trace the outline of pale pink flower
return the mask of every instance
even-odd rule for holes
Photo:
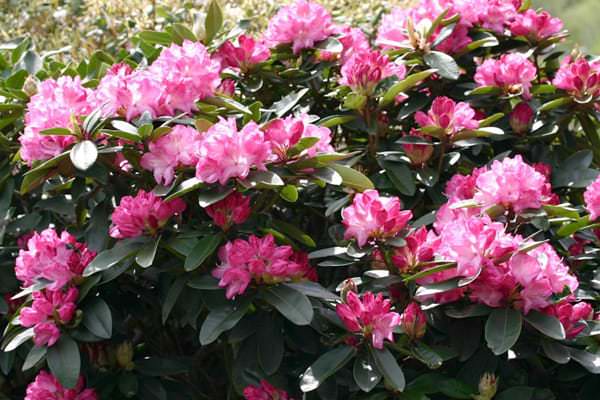
[[[265,139],[270,142],[274,160],[286,160],[288,151],[302,139],[310,137],[319,138],[319,140],[312,146],[298,154],[313,157],[318,153],[326,153],[335,151],[331,145],[331,132],[329,128],[316,125],[311,123],[311,116],[304,113],[298,116],[289,116],[285,118],[271,121],[265,129]]]
[[[393,263],[398,269],[400,273],[408,273],[418,268],[421,263],[433,260],[436,251],[439,246],[439,239],[434,232],[430,232],[423,226],[412,232],[405,237],[406,245],[401,247],[395,248],[392,254],[391,259]]]
[[[533,81],[537,75],[537,70],[535,66],[525,55],[518,53],[503,54],[499,59],[488,59],[482,64],[478,66],[474,78],[475,82],[480,86],[491,86],[501,88],[505,94],[510,95],[522,94],[526,98],[530,98],[530,89]]]
[[[150,73],[155,75],[162,85],[162,91],[159,103],[163,113],[171,115],[176,111],[187,112],[196,110],[195,102],[213,95],[221,81],[220,74],[220,61],[213,60],[202,43],[185,40],[181,46],[174,44],[163,50],[159,56],[148,69]]]
[[[342,222],[346,229],[344,235],[344,239],[356,239],[359,246],[365,245],[369,239],[378,239],[392,237],[399,233],[407,224],[412,217],[412,212],[409,210],[402,210],[401,204],[399,198],[395,197],[386,197],[380,196],[377,190],[370,189],[355,195],[351,206],[345,208],[342,212]]]
[[[584,197],[586,210],[590,213],[590,220],[596,220],[600,215],[600,175],[596,180],[587,187],[584,193]]]
[[[294,53],[297,54],[304,49],[313,47],[315,43],[324,40],[333,34],[335,29],[330,13],[321,5],[307,0],[296,0],[295,3],[283,7],[270,20],[264,36],[267,45],[272,47],[283,44],[291,44]]]
[[[552,305],[543,310],[544,313],[551,315],[559,319],[565,330],[567,340],[574,338],[585,329],[586,325],[583,321],[588,320],[592,320],[594,315],[594,311],[591,305],[585,302],[581,302],[574,304],[567,301],[561,301],[560,303]]]
[[[529,131],[532,125],[535,115],[533,110],[526,102],[522,102],[515,106],[510,115],[509,119],[509,123],[513,131],[514,132],[519,135],[523,135]]]
[[[422,310],[419,304],[415,302],[411,302],[400,316],[400,325],[404,333],[412,340],[417,340],[423,337],[425,334],[427,323],[427,319],[426,315]]]
[[[178,198],[169,201],[165,201],[151,192],[147,192],[140,190],[135,197],[131,196],[126,196],[121,199],[119,204],[114,210],[111,218],[112,222],[110,229],[110,236],[114,238],[128,238],[141,236],[145,234],[154,235],[158,229],[162,228],[172,216],[182,213],[186,208],[186,204],[182,199]]]
[[[265,139],[264,134],[255,122],[250,122],[238,131],[235,118],[222,119],[203,134],[203,138],[197,147],[196,154],[198,161],[196,168],[196,177],[206,183],[213,183],[218,182],[224,186],[230,178],[246,178],[252,168],[260,170],[265,170],[265,163],[271,155],[270,143]]]
[[[521,0],[487,0],[483,2],[480,1],[481,5],[480,9],[479,22],[480,25],[497,33],[503,33],[506,25],[507,25],[517,16],[519,8],[521,4]]]
[[[40,279],[52,281],[47,287],[51,290],[60,290],[74,278],[81,275],[86,266],[92,261],[97,253],[91,251],[83,244],[76,241],[74,237],[64,230],[59,236],[54,229],[48,228],[40,233],[34,232],[27,242],[27,247],[20,250],[15,263],[15,272],[17,279],[23,282],[24,286],[30,286]]]
[[[36,94],[32,96],[27,106],[27,110],[24,121],[25,125],[24,132],[19,138],[21,146],[20,153],[21,159],[31,166],[34,161],[46,160],[56,156],[63,152],[76,140],[74,136],[66,135],[40,135],[41,131],[52,128],[73,128],[72,118],[76,118],[87,115],[93,110],[93,91],[83,87],[79,77],[73,78],[64,75],[56,80],[48,79],[40,83]]]
[[[390,311],[391,307],[391,301],[383,298],[381,292],[376,296],[370,292],[363,293],[362,300],[355,292],[351,291],[347,295],[345,303],[337,304],[336,311],[348,331],[363,335],[367,340],[371,341],[373,347],[377,349],[383,349],[384,338],[393,343],[393,329],[400,324],[400,314]]]
[[[566,57],[563,61],[560,68],[557,72],[553,82],[556,87],[564,90],[579,100],[586,101],[592,98],[600,97],[600,60],[590,62],[583,57],[579,57],[574,60],[570,57]]]
[[[229,67],[239,69],[243,72],[247,72],[255,65],[268,60],[271,54],[269,48],[265,45],[263,40],[259,40],[247,35],[243,34],[238,37],[238,46],[235,45],[228,39],[219,49],[215,55],[216,59],[220,60],[222,68]]]
[[[26,394],[24,400],[97,400],[98,396],[93,389],[85,388],[85,383],[83,377],[80,377],[76,386],[72,389],[65,389],[53,375],[46,371],[40,371],[33,382],[27,387]]]
[[[174,178],[175,174],[175,169],[181,166],[194,166],[198,161],[194,151],[196,146],[201,140],[201,134],[193,128],[181,125],[175,125],[171,132],[149,143],[149,151],[142,156],[140,163],[143,168],[153,171],[154,177],[157,183],[164,185],[170,185]]]
[[[415,113],[415,120],[421,128],[437,128],[444,131],[445,134],[451,137],[464,130],[470,130],[479,128],[479,123],[475,118],[475,110],[466,102],[456,102],[448,97],[440,96],[435,98],[427,114],[421,111]]]
[[[400,80],[404,79],[406,75],[406,67],[402,64],[390,62],[387,56],[373,50],[374,51],[365,51],[357,53],[349,58],[342,66],[340,84],[350,87],[354,92],[366,95],[371,95],[379,82],[384,79],[391,76],[395,76]]]
[[[288,396],[288,394],[283,390],[278,389],[265,380],[261,380],[259,386],[254,386],[250,385],[246,387],[243,391],[243,393],[245,400],[291,400]]]
[[[230,228],[234,224],[238,225],[244,223],[249,217],[251,213],[250,200],[250,196],[245,196],[238,192],[234,192],[222,200],[209,206],[205,210],[216,225],[226,230]]]
[[[513,35],[520,36],[524,36],[533,41],[540,41],[558,33],[563,29],[563,22],[558,18],[553,17],[546,11],[537,12],[532,9],[528,9],[524,13],[518,14],[517,13],[510,25],[510,29]]]
[[[338,36],[338,40],[342,43],[343,47],[340,59],[343,64],[351,57],[355,54],[365,52],[369,52],[371,48],[367,37],[361,29],[348,26],[340,27],[340,36]]]
[[[517,155],[513,158],[506,158],[501,161],[494,161],[488,170],[478,175],[476,182],[476,192],[473,199],[484,208],[499,205],[518,213],[526,209],[536,209],[542,206],[546,191],[547,179],[531,166],[524,162],[521,156]]]

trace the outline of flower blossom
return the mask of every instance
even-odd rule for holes
[[[345,239],[356,239],[359,246],[364,246],[369,239],[376,239],[392,237],[399,233],[407,224],[412,217],[412,212],[409,210],[402,210],[400,200],[396,197],[386,197],[380,196],[377,190],[367,190],[355,195],[351,206],[345,208],[342,212],[342,222],[346,229],[344,235]]]
[[[35,291],[32,293],[33,301],[32,306],[22,308],[20,312],[19,319],[22,326],[28,328],[33,326],[34,332],[33,340],[36,346],[53,346],[58,340],[60,336],[60,331],[58,326],[69,323],[72,319],[76,310],[76,301],[78,297],[78,290],[72,287],[64,292],[60,290],[53,291],[49,290]]]
[[[15,263],[15,272],[17,279],[23,282],[24,286],[30,286],[41,278],[53,282],[46,287],[50,290],[59,290],[69,283],[72,279],[80,276],[85,268],[97,254],[90,250],[83,244],[76,241],[75,237],[64,230],[60,235],[52,228],[48,228],[40,233],[34,232],[27,242],[27,247],[20,250]]]
[[[110,236],[114,238],[128,238],[141,236],[147,233],[153,235],[158,229],[162,228],[171,217],[176,214],[181,214],[186,208],[185,202],[179,198],[168,201],[163,200],[152,193],[140,190],[135,197],[131,196],[126,196],[122,198],[119,204],[112,213],[112,224],[110,228]]]
[[[415,121],[423,128],[436,128],[444,131],[446,135],[451,137],[464,130],[478,129],[479,123],[475,118],[475,111],[467,102],[456,102],[449,98],[444,96],[440,96],[435,98],[427,114],[421,111],[415,113]]]
[[[223,68],[229,67],[239,69],[244,72],[248,71],[255,65],[268,60],[271,54],[269,48],[265,45],[263,40],[259,40],[255,39],[250,36],[242,34],[238,38],[238,46],[234,45],[230,40],[226,41],[219,49],[215,56],[220,61]]]
[[[400,81],[406,77],[406,68],[404,65],[389,61],[387,56],[382,54],[378,51],[363,51],[351,56],[342,66],[340,84],[350,87],[354,92],[365,95],[371,95],[379,82],[384,79],[391,76],[397,76]]]
[[[291,44],[293,52],[297,55],[302,49],[310,48],[317,42],[324,40],[334,33],[334,27],[330,13],[322,5],[306,0],[296,0],[295,3],[283,7],[270,20],[266,31],[264,35],[267,45],[274,47],[283,44]]]
[[[47,371],[41,371],[36,377],[34,381],[27,388],[24,400],[96,400],[99,398],[93,389],[85,388],[85,383],[83,377],[80,377],[74,389],[65,389],[55,377]]]
[[[412,340],[417,340],[421,338],[425,335],[427,320],[426,314],[422,310],[419,304],[415,302],[411,302],[405,309],[400,318],[400,325],[404,333]]]
[[[424,226],[412,232],[405,237],[406,245],[401,247],[394,248],[391,258],[393,263],[398,269],[400,273],[407,273],[413,271],[418,268],[421,263],[433,260],[435,252],[439,246],[439,238],[432,232],[428,232]]]
[[[550,306],[543,310],[543,312],[559,319],[565,330],[567,340],[574,338],[585,329],[586,325],[581,321],[593,319],[594,311],[591,305],[585,302],[580,302],[573,304],[567,301],[564,301]]]
[[[360,334],[372,343],[373,347],[377,349],[382,349],[384,338],[393,343],[393,329],[400,324],[401,319],[398,313],[390,311],[391,307],[391,303],[389,299],[384,299],[381,293],[376,296],[370,292],[363,293],[362,300],[355,292],[351,291],[347,294],[345,303],[337,304],[336,311],[348,331]]]
[[[483,2],[477,1],[479,4],[479,24],[483,27],[491,30],[497,33],[502,34],[505,28],[517,15],[521,4],[521,0],[488,0]]]
[[[510,25],[510,29],[513,35],[520,36],[524,36],[533,41],[540,41],[558,33],[563,29],[563,22],[558,18],[553,17],[546,11],[537,12],[532,9],[528,9],[523,13],[517,14]]]
[[[594,182],[587,187],[584,193],[584,197],[586,210],[590,213],[590,220],[596,220],[600,215],[600,175]]]
[[[301,155],[305,155],[312,157],[319,153],[325,153],[334,151],[331,145],[331,132],[329,128],[316,125],[311,123],[311,116],[304,114],[297,116],[291,116],[281,119],[276,119],[269,123],[265,130],[265,139],[270,142],[274,160],[283,160],[287,159],[287,152],[303,138],[313,137],[319,139],[314,145],[302,151]]]
[[[219,286],[226,289],[226,297],[230,299],[245,292],[249,284],[253,281],[257,284],[273,284],[290,281],[311,280],[316,280],[316,271],[310,265],[306,254],[297,252],[289,245],[278,246],[271,234],[262,238],[252,235],[247,240],[239,239],[232,241],[221,247],[218,254],[220,263],[212,272],[213,276],[220,279]]]
[[[553,83],[557,88],[564,90],[577,99],[581,101],[586,101],[592,98],[600,97],[600,60],[590,62],[583,57],[579,57],[574,60],[570,57],[566,57],[561,64],[560,68],[556,74]]]
[[[353,56],[353,55],[364,52],[368,52],[372,49],[366,35],[361,29],[348,26],[340,27],[340,35],[338,39],[342,44],[343,48],[340,59],[343,64]]]
[[[198,160],[196,167],[196,177],[206,183],[214,183],[218,181],[221,185],[225,185],[230,178],[246,178],[253,167],[260,170],[265,170],[265,163],[271,155],[270,144],[265,138],[264,134],[255,122],[250,122],[238,131],[234,117],[221,120],[212,126],[203,134],[203,138],[197,146],[196,153]]]
[[[533,81],[537,75],[537,71],[535,66],[525,55],[517,53],[503,54],[499,59],[488,59],[478,66],[474,78],[475,82],[480,86],[489,86],[501,88],[506,95],[516,95],[521,94],[526,98],[530,98],[530,89]]]
[[[142,156],[140,163],[143,168],[153,171],[154,177],[157,183],[164,185],[170,185],[174,178],[176,168],[180,166],[194,166],[198,161],[195,152],[196,144],[200,142],[201,138],[201,134],[193,128],[181,125],[176,125],[170,132],[149,143],[149,151]]]
[[[226,230],[234,224],[241,224],[247,220],[251,213],[250,202],[250,197],[245,196],[238,192],[234,192],[223,199],[207,207],[205,210],[216,225]]]
[[[56,80],[52,79],[43,80],[39,85],[37,93],[32,96],[27,106],[27,111],[24,118],[25,127],[24,132],[19,138],[21,146],[20,153],[21,157],[30,167],[34,161],[47,160],[60,154],[69,146],[75,142],[76,138],[70,135],[41,135],[41,131],[52,128],[73,128],[73,119],[87,115],[93,110],[93,91],[83,87],[79,77],[73,78],[64,75]]]
[[[243,393],[245,400],[291,400],[288,396],[287,392],[283,390],[278,389],[265,380],[261,380],[259,386],[254,386],[250,385],[246,387],[243,391]]]

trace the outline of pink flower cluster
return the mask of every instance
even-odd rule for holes
[[[331,145],[331,132],[329,128],[316,125],[311,123],[311,117],[307,114],[301,114],[298,116],[290,116],[283,119],[277,119],[270,122],[265,130],[265,138],[270,142],[272,153],[271,159],[278,161],[282,161],[288,159],[287,152],[303,138],[318,138],[319,140],[312,146],[300,153],[301,156],[313,157],[318,153],[325,153],[335,151]]]
[[[596,220],[600,215],[600,175],[594,182],[587,187],[584,193],[584,197],[586,209],[590,214],[590,220]]]
[[[537,70],[535,66],[525,55],[517,53],[503,54],[499,59],[486,59],[477,69],[474,78],[475,82],[480,86],[500,87],[506,95],[522,95],[526,98],[530,98],[530,89],[533,81],[537,75]]]
[[[37,93],[31,97],[25,116],[25,127],[23,135],[19,139],[21,145],[20,156],[29,165],[38,160],[46,160],[58,155],[63,152],[65,148],[72,144],[75,140],[75,136],[51,135],[41,135],[40,132],[46,129],[62,127],[63,128],[73,128],[73,118],[89,114],[93,109],[93,91],[83,87],[79,78],[72,78],[64,75],[56,80],[52,79],[43,80],[39,85]]]
[[[392,254],[391,259],[393,263],[398,269],[400,273],[407,273],[416,270],[423,262],[427,262],[433,260],[435,252],[439,246],[439,238],[432,232],[428,232],[425,227],[420,227],[412,232],[404,238],[406,242],[405,246],[395,248]]]
[[[400,324],[401,318],[398,313],[390,311],[391,307],[391,303],[389,299],[384,299],[380,292],[376,297],[372,292],[367,292],[362,295],[362,300],[355,292],[351,291],[348,294],[344,303],[337,304],[336,311],[348,331],[362,335],[367,340],[371,342],[373,347],[379,349],[383,348],[384,338],[393,343],[393,329]]]
[[[241,224],[247,220],[251,214],[250,201],[250,197],[245,196],[238,192],[234,192],[222,200],[209,206],[205,210],[212,219],[215,224],[224,230],[228,230],[233,224]]]
[[[401,230],[405,228],[408,222],[412,217],[412,212],[409,210],[402,210],[400,200],[396,197],[384,197],[379,195],[378,191],[374,190],[367,190],[362,193],[358,193],[354,197],[352,205],[346,208],[342,212],[342,222],[345,227],[344,239],[356,239],[359,246],[363,246],[371,239],[379,239],[392,237],[398,234]]]
[[[566,57],[563,61],[560,68],[557,72],[553,82],[556,87],[564,90],[579,100],[586,101],[592,98],[600,97],[600,60],[590,62],[583,57],[579,57],[574,60],[570,57]]]
[[[444,96],[440,96],[435,98],[427,114],[422,111],[415,113],[415,120],[421,128],[436,128],[442,130],[449,138],[464,130],[470,130],[479,128],[479,121],[475,118],[476,112],[467,102],[456,102],[449,98]]]
[[[387,56],[382,54],[378,51],[372,50],[364,50],[350,57],[342,66],[340,84],[350,87],[354,92],[365,95],[372,94],[377,84],[382,80],[391,76],[395,76],[400,80],[404,79],[406,75],[406,68],[404,65],[389,61]]]
[[[98,396],[93,389],[85,388],[85,383],[83,377],[80,377],[76,386],[72,389],[65,389],[53,375],[46,371],[41,371],[34,380],[27,388],[24,400],[97,400]]]
[[[540,41],[559,33],[563,27],[563,23],[559,18],[553,17],[546,11],[537,12],[531,8],[521,14],[517,14],[510,25],[510,29],[513,35],[518,36],[524,36],[533,41]]]
[[[287,245],[278,246],[271,234],[262,238],[252,235],[247,240],[239,239],[229,242],[218,251],[220,263],[213,271],[212,275],[220,280],[219,286],[226,289],[226,297],[230,299],[245,292],[251,282],[258,284],[275,284],[281,282],[316,279],[316,271],[308,262],[308,258],[306,254],[294,251],[292,247]]]
[[[243,72],[247,72],[255,65],[268,60],[271,54],[269,48],[265,45],[263,40],[259,40],[255,39],[250,36],[242,34],[238,38],[238,46],[234,45],[230,40],[226,41],[219,49],[215,56],[220,61],[223,68],[229,67],[234,69],[238,69]]]
[[[261,380],[259,386],[247,386],[243,391],[243,393],[245,400],[292,400],[284,390],[278,389],[265,380]]]
[[[333,34],[335,30],[330,13],[324,7],[319,4],[305,0],[296,0],[295,3],[282,7],[270,20],[264,36],[267,45],[271,46],[275,46],[283,44],[290,44],[294,53],[297,54],[303,49],[310,48],[317,42],[324,40]]]
[[[565,330],[567,340],[574,338],[585,329],[586,325],[580,321],[585,320],[592,320],[594,316],[594,311],[591,305],[585,302],[581,302],[574,304],[567,301],[562,301],[560,303],[550,306],[543,310],[543,312],[559,319]]]
[[[110,236],[119,239],[137,237],[146,234],[154,235],[158,229],[162,228],[172,216],[182,213],[186,208],[185,202],[179,198],[168,201],[164,201],[153,193],[140,190],[135,197],[131,196],[126,196],[122,198],[119,204],[112,213],[112,224],[110,228]]]

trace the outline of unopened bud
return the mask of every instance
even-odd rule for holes
[[[490,373],[485,373],[481,378],[479,384],[479,395],[473,396],[474,400],[492,400],[496,393],[498,384],[498,379],[494,374]]]
[[[126,370],[131,370],[134,368],[134,364],[132,360],[134,355],[132,343],[128,342],[124,342],[119,344],[116,350],[116,358],[118,366]]]
[[[356,292],[358,291],[357,286],[353,279],[348,278],[344,281],[342,285],[341,292],[341,297],[344,302],[346,302],[347,295],[351,292],[357,293]]]
[[[525,102],[520,102],[514,109],[510,115],[509,123],[511,127],[516,134],[522,135],[528,132],[532,124],[534,116],[534,113],[531,107]]]
[[[427,322],[426,314],[423,312],[418,303],[413,302],[407,306],[400,318],[400,325],[404,333],[412,340],[417,340],[421,338],[425,335]]]
[[[31,97],[36,94],[38,90],[37,89],[38,81],[35,77],[30,75],[31,76],[28,76],[24,83],[23,87],[23,91],[30,97]]]

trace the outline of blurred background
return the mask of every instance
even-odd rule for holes
[[[172,22],[183,22],[191,26],[196,22],[197,29],[202,26],[203,14],[207,0],[56,0],[52,1],[32,0],[0,0],[0,44],[21,36],[30,35],[38,51],[42,53],[53,50],[60,50],[65,57],[80,60],[100,47],[109,52],[115,52],[137,32],[143,29],[159,30]],[[535,6],[545,8],[553,14],[562,18],[572,35],[565,47],[579,46],[594,54],[600,54],[600,24],[598,20],[600,9],[600,0],[533,0]],[[347,22],[370,24],[383,11],[395,5],[403,5],[415,0],[318,0]],[[261,30],[276,8],[291,0],[221,0],[226,19],[230,27],[242,19],[251,19],[252,30]]]

